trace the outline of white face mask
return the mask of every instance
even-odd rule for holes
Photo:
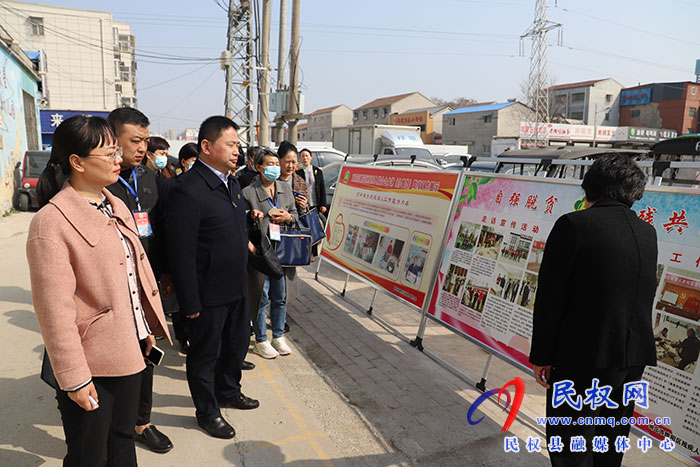
[[[153,160],[153,164],[156,169],[160,170],[164,169],[167,165],[168,161],[168,157],[164,155],[156,155],[155,160],[154,162]]]

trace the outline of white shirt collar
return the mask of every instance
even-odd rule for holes
[[[228,185],[228,179],[227,175],[219,171],[207,164],[200,158],[199,157],[199,161],[213,172],[217,177],[221,179],[224,184]]]

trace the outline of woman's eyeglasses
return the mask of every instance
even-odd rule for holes
[[[122,158],[123,156],[123,148],[119,147],[121,148],[116,149],[113,153],[107,154],[88,154],[88,157],[92,156],[99,157],[106,157],[110,158],[112,162],[114,162],[118,159]]]

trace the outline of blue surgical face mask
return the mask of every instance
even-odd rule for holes
[[[273,181],[277,180],[279,178],[280,174],[280,167],[278,166],[266,166],[263,174],[268,180]]]
[[[167,165],[168,161],[168,157],[163,155],[156,155],[155,160],[154,162],[153,160],[153,164],[156,169],[160,170],[164,169]]]

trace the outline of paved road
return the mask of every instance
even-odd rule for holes
[[[466,423],[466,409],[480,393],[314,280],[312,267],[301,271],[301,297],[289,305],[290,338],[294,354],[268,361],[249,355],[258,368],[244,374],[243,392],[262,401],[259,409],[251,411],[225,410],[225,415],[238,431],[233,442],[210,438],[196,426],[184,372],[184,357],[169,347],[163,364],[155,371],[153,420],[175,443],[174,451],[161,456],[138,447],[140,465],[157,466],[239,465],[254,466],[295,465],[354,466],[425,465],[532,466],[549,465],[544,453],[504,453],[501,427],[505,416],[494,404],[483,404],[484,422],[472,427]],[[24,247],[31,214],[16,214],[0,220],[0,351],[3,356],[0,366],[0,420],[0,466],[60,465],[65,449],[58,411],[50,389],[37,378],[43,346],[32,309]],[[484,351],[437,325],[429,324],[424,341],[427,348],[443,356],[450,364],[478,377],[486,359]],[[526,378],[528,390],[523,412],[540,415],[544,396],[522,372],[494,359],[488,384],[500,385],[514,376]],[[420,315],[379,294],[374,311],[407,335],[414,335]],[[656,449],[645,455],[633,452],[625,458],[625,466],[686,465]],[[348,296],[369,304],[372,290],[356,281],[350,281]],[[542,436],[528,426],[517,421],[509,431],[521,439],[521,452],[527,436]],[[326,280],[340,288],[345,276],[325,264],[320,272]]]

